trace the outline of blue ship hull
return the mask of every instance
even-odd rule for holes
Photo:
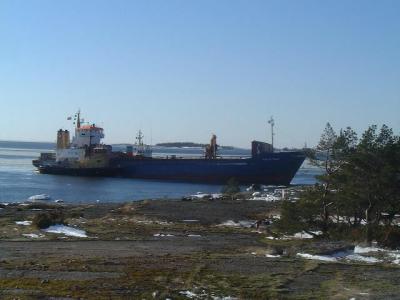
[[[55,164],[43,164],[39,161],[34,161],[34,165],[37,166],[41,173],[60,175],[83,176],[99,176],[122,177],[146,179],[188,181],[197,182],[218,183],[225,184],[229,179],[234,178],[240,183],[255,183],[277,185],[289,185],[291,181],[302,164],[305,158],[304,154],[300,152],[280,152],[276,153],[265,153],[256,157],[241,159],[230,159],[226,158],[210,159],[145,158],[131,157],[124,155],[111,158],[108,167],[100,168],[81,168],[71,167]]]
[[[120,176],[134,178],[188,181],[214,183],[226,183],[229,179],[234,178],[241,183],[255,183],[277,185],[289,185],[291,181],[302,164],[305,158],[304,154],[300,152],[280,152],[278,153],[268,153],[256,158],[238,159],[181,159],[149,158],[138,159],[118,158],[111,162],[111,165],[118,166],[121,172]]]

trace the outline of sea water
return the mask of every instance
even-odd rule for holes
[[[27,200],[31,195],[46,194],[51,196],[53,200],[61,199],[67,202],[85,203],[94,202],[122,202],[136,200],[161,198],[170,199],[178,198],[199,192],[208,193],[217,193],[221,191],[222,185],[177,182],[123,178],[91,177],[80,177],[40,174],[36,171],[31,161],[38,158],[40,152],[47,152],[54,148],[54,144],[49,143],[0,141],[0,202],[22,202]],[[198,148],[175,148],[153,147],[153,156],[164,156],[168,155],[201,157],[203,149]],[[315,175],[321,172],[306,161],[293,179],[292,184],[315,184]],[[221,154],[227,156],[244,157],[250,155],[250,150],[244,149],[235,149],[231,150],[222,150]]]

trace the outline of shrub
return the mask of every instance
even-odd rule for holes
[[[240,188],[239,184],[236,180],[235,178],[230,178],[232,179],[229,179],[226,185],[226,186],[223,187],[221,192],[224,194],[228,195],[232,195],[236,194],[240,192]]]
[[[59,224],[63,224],[64,222],[64,214],[60,211],[55,210],[57,211],[46,212],[42,212],[35,215],[32,221],[33,225],[40,229],[44,229],[47,228],[52,225]]]
[[[386,247],[393,248],[391,249],[400,248],[400,228],[399,228],[392,226],[386,226],[381,228],[381,234],[377,237],[377,241],[379,245]]]

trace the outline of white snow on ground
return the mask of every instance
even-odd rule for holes
[[[233,220],[229,220],[224,222],[220,224],[218,225],[220,226],[236,227],[240,227],[240,224],[233,221]]]
[[[374,252],[378,252],[382,254],[383,254],[386,259],[387,260],[394,264],[399,264],[400,266],[400,250],[392,250],[381,248],[375,247],[371,247],[355,246],[354,251],[354,253],[359,254],[369,253]]]
[[[392,263],[397,264],[399,264],[400,266],[400,252],[396,252],[398,253],[389,253],[389,255],[391,258],[395,258],[394,259],[392,262]]]
[[[270,258],[277,258],[282,257],[280,255],[276,255],[266,254],[265,257]]]
[[[388,250],[384,249],[375,247],[369,247],[355,246],[354,251],[354,253],[362,254],[363,253],[376,252],[383,251],[381,252],[385,252]]]
[[[221,198],[223,195],[219,193],[215,193],[210,195],[213,197],[211,198],[216,199]]]
[[[43,235],[33,234],[35,233],[32,233],[28,234],[22,234],[22,236],[23,236],[31,238],[38,238],[43,237]]]
[[[20,225],[26,226],[30,226],[32,223],[32,221],[16,221],[15,224]]]
[[[85,231],[75,228],[63,225],[53,225],[45,229],[43,229],[44,232],[53,233],[63,234],[67,236],[78,237],[86,238],[87,236]]]
[[[210,196],[210,194],[207,194],[198,192],[197,194],[193,195],[192,195],[189,197],[200,199],[202,199],[206,197]]]
[[[321,235],[324,233],[321,231],[309,231],[312,233],[316,235]]]
[[[314,260],[318,260],[331,262],[335,262],[337,261],[336,258],[330,256],[320,255],[313,255],[305,253],[297,253],[297,256],[299,256],[306,259]]]
[[[346,260],[357,261],[369,263],[375,263],[382,262],[382,261],[376,258],[372,257],[368,257],[356,254],[351,255],[345,256],[345,258]]]
[[[269,195],[254,196],[248,200],[263,201],[272,202],[281,200],[281,197],[278,197],[268,194]]]
[[[218,199],[222,197],[222,194],[214,193],[215,194],[210,194],[199,192],[197,194],[191,195],[189,196],[193,199],[201,199],[205,198]]]
[[[251,220],[242,220],[238,222],[241,227],[250,228],[253,224],[254,226],[255,222]]]
[[[355,246],[354,250],[339,251],[334,253],[330,255],[314,255],[303,253],[298,253],[297,255],[304,258],[309,259],[323,260],[328,261],[335,262],[344,261],[370,263],[389,263],[396,264],[400,265],[400,250],[391,250],[375,247],[371,247]],[[366,256],[363,254],[372,253],[376,253],[379,252],[380,254],[379,258],[371,256]]]
[[[294,234],[295,239],[296,238],[303,239],[312,239],[313,237],[314,236],[310,234],[305,232],[301,232]]]
[[[201,235],[191,234],[189,234],[188,237],[201,237]]]
[[[188,298],[192,299],[193,298],[197,297],[198,295],[190,291],[183,291],[179,292],[179,293],[187,297]]]
[[[155,237],[172,237],[175,235],[169,234],[164,234],[159,233],[152,235]]]
[[[279,237],[266,236],[267,239],[274,240],[282,240],[301,239],[311,239],[315,237],[313,235],[303,231],[304,232],[298,232],[291,236],[286,235]],[[320,231],[312,231],[310,232],[316,235],[320,235],[323,233]]]
[[[310,239],[315,237],[313,235],[308,233],[304,231],[297,233],[293,235],[294,238],[305,239]],[[320,235],[323,233],[320,231],[312,231],[310,232],[316,235]]]
[[[272,240],[290,240],[294,237],[290,236],[286,236],[278,237],[268,236],[265,238]]]
[[[214,294],[208,295],[205,290],[203,290],[199,293],[195,293],[191,291],[187,290],[185,291],[180,291],[179,294],[183,295],[187,298],[192,299],[207,299],[211,298],[213,300],[236,300],[239,298],[228,296],[216,296],[212,295]]]
[[[255,222],[256,221],[248,220],[244,220],[236,222],[233,221],[233,220],[229,220],[217,225],[220,226],[237,227],[241,227],[250,228]]]

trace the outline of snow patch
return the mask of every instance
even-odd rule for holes
[[[44,232],[52,233],[63,234],[67,236],[77,237],[86,238],[87,236],[85,231],[75,228],[58,224],[60,225],[53,225],[47,228],[48,229],[43,229]]]
[[[240,224],[233,221],[233,220],[229,220],[224,222],[220,224],[218,225],[220,226],[236,227],[240,227]]]
[[[354,253],[360,254],[372,252],[378,252],[380,251],[384,252],[388,251],[385,249],[374,247],[369,247],[355,246],[354,251]]]
[[[209,295],[207,294],[205,290],[203,290],[199,293],[192,292],[192,291],[187,290],[185,291],[180,291],[179,293],[187,298],[192,299],[203,299],[222,300],[236,300],[239,298],[228,296],[214,296],[213,294]]]
[[[28,234],[22,234],[22,236],[32,238],[40,238],[44,236],[45,235],[41,235],[40,233],[40,235],[32,233]]]
[[[354,255],[349,255],[345,257],[346,260],[355,261],[363,262],[368,263],[377,263],[382,262],[382,261],[376,258],[372,257],[368,257],[356,254],[352,254]]]
[[[278,197],[268,194],[269,195],[254,196],[248,200],[258,201],[261,201],[272,202],[281,200],[281,197]]]
[[[244,220],[236,222],[232,220],[228,220],[218,225],[219,226],[236,227],[240,227],[249,228],[251,227],[256,223],[253,221]]]
[[[313,255],[305,253],[297,253],[297,256],[299,256],[306,259],[314,260],[318,260],[331,262],[335,262],[337,261],[336,258],[330,256],[318,255]]]
[[[194,293],[190,291],[182,291],[178,293],[181,294],[187,297],[188,298],[193,299],[191,298],[197,297],[197,294]]]
[[[303,239],[312,239],[313,237],[314,236],[310,234],[303,231],[304,232],[301,232],[294,234],[293,238],[294,236],[294,238]]]
[[[155,237],[171,237],[175,236],[171,234],[166,234],[159,233],[152,235]]]
[[[30,226],[32,223],[32,221],[16,221],[15,224],[20,225],[26,226]]]
[[[396,264],[400,265],[400,250],[391,250],[375,247],[371,247],[355,246],[354,250],[344,250],[335,252],[329,255],[314,255],[303,253],[298,253],[297,255],[306,259],[312,259],[328,261],[336,261],[359,262],[372,264],[379,263],[389,263]],[[371,256],[366,256],[363,254],[372,253],[376,253],[378,252],[382,254],[379,257],[379,258]]]
[[[266,254],[265,257],[270,258],[278,258],[282,256],[278,255]]]
[[[218,199],[222,198],[222,194],[217,193],[211,194],[204,193],[200,192],[195,193],[197,194],[191,195],[190,194],[190,198],[195,199],[203,199],[205,198]]]
[[[394,251],[389,253],[388,252],[389,257],[390,257],[395,260],[391,261],[393,262],[391,263],[398,264],[400,265],[400,252],[398,251]]]

